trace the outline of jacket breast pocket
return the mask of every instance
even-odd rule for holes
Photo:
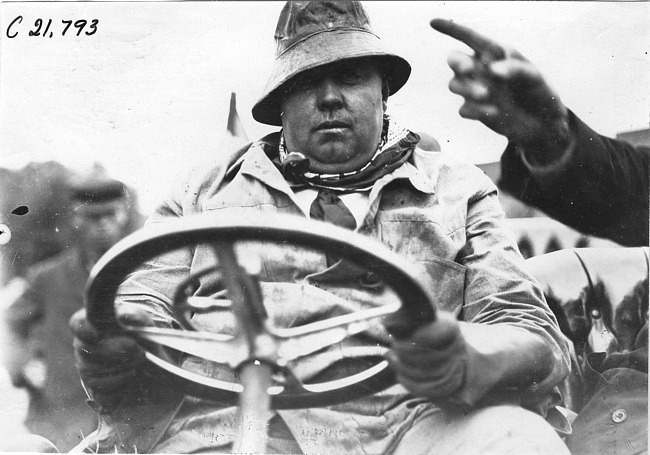
[[[436,307],[459,315],[464,301],[464,294],[466,267],[453,261],[459,250],[459,245],[464,243],[463,235],[464,229],[452,229],[442,226],[429,218],[412,214],[405,216],[394,213],[378,217],[377,223],[378,235],[384,244],[394,251],[403,256],[420,271],[420,279],[430,291]]]

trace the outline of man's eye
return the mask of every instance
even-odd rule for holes
[[[315,78],[308,75],[304,75],[304,76],[297,78],[289,88],[288,92],[298,89],[299,90],[306,90],[310,89],[314,86],[315,82]]]
[[[357,82],[362,78],[361,72],[357,70],[351,69],[347,69],[349,70],[343,70],[340,74],[340,76],[341,80],[348,83]]]

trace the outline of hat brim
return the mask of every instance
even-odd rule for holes
[[[374,34],[357,30],[338,30],[324,31],[310,37],[294,45],[276,59],[271,74],[264,90],[264,94],[252,109],[253,118],[261,123],[281,127],[280,104],[285,94],[283,88],[293,77],[307,70],[342,60],[369,57],[375,58],[380,61],[389,78],[389,94],[394,94],[404,85],[410,76],[411,66],[405,59],[384,49],[379,38]]]

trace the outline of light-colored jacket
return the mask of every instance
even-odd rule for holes
[[[535,281],[528,275],[512,235],[502,225],[503,214],[494,184],[475,166],[464,164],[443,153],[416,149],[409,162],[377,181],[371,190],[364,222],[357,229],[361,235],[373,237],[420,268],[420,278],[429,286],[437,308],[452,312],[462,320],[484,324],[510,324],[536,333],[552,347],[556,360],[552,373],[542,382],[534,385],[536,396],[547,394],[568,374],[568,353],[565,340]],[[163,223],[172,218],[202,213],[206,216],[253,218],[275,213],[305,217],[288,184],[269,158],[276,141],[272,134],[226,161],[194,171],[153,214],[147,224]],[[365,283],[365,274],[352,275],[339,264],[327,269],[324,253],[269,245],[248,247],[260,254],[264,265],[261,277],[266,309],[277,325],[296,325],[387,302],[391,295]],[[328,408],[278,411],[304,451],[350,453],[362,446],[369,453],[387,453],[417,416],[434,405],[423,399],[412,397],[399,384],[384,392]],[[208,245],[168,254],[134,273],[120,291],[122,299],[146,305],[161,324],[169,324],[172,316],[168,308],[176,285],[191,272],[214,264],[214,255]],[[186,451],[229,444],[233,436],[234,408],[221,409],[188,398],[156,450]],[[380,324],[373,330],[298,362],[294,367],[302,379],[319,378],[330,371],[341,358],[353,352],[358,358],[380,355],[387,350],[388,338]],[[208,330],[231,330],[232,320],[228,315],[194,315],[193,325]],[[215,280],[203,277],[195,295],[223,296]],[[187,368],[220,378],[223,372],[213,366],[189,360]],[[469,371],[469,388],[472,380],[482,373]],[[476,402],[483,396],[470,396]]]

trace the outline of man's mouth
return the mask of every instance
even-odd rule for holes
[[[327,121],[318,125],[318,126],[314,129],[318,131],[325,130],[335,130],[347,128],[350,126],[346,123],[341,121]]]

